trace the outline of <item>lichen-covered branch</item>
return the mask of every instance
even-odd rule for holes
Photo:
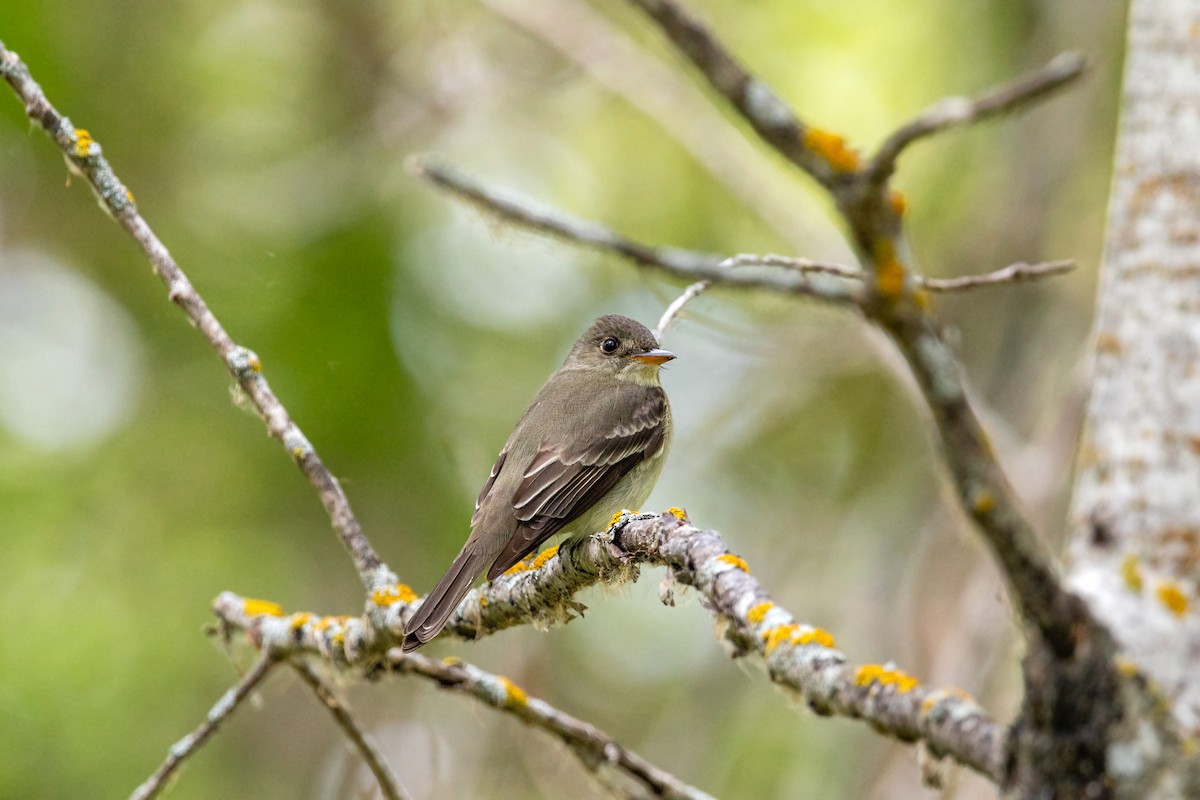
[[[346,705],[308,663],[295,661],[291,664],[301,679],[308,684],[321,703],[328,709],[341,729],[358,751],[376,779],[385,800],[407,800],[410,796],[402,788],[398,778],[369,735],[359,724]]]
[[[639,565],[665,566],[674,586],[695,588],[703,594],[723,638],[732,644],[736,655],[757,654],[763,658],[773,683],[799,694],[817,713],[864,719],[877,730],[903,741],[923,741],[936,756],[948,756],[997,781],[1002,774],[1006,732],[963,692],[923,689],[915,679],[889,665],[852,666],[835,647],[831,634],[800,622],[774,603],[740,557],[730,553],[717,533],[694,528],[676,509],[662,515],[626,516],[606,534],[590,537],[571,549],[548,553],[471,592],[457,610],[447,631],[462,638],[475,639],[518,624],[565,622],[582,608],[573,595],[598,581],[610,584],[637,578]],[[338,668],[377,669],[386,656],[367,637],[370,623],[358,617],[323,617],[308,613],[286,615],[278,606],[224,592],[214,603],[214,610],[224,625],[245,630],[256,647],[317,655]],[[386,624],[398,631],[415,609],[417,599],[406,586],[377,592],[376,601],[387,605]]]
[[[540,698],[532,697],[506,677],[490,673],[458,659],[437,660],[419,653],[406,654],[396,647],[388,652],[388,667],[395,672],[420,675],[433,681],[442,689],[467,694],[492,708],[508,714],[559,739],[586,769],[618,797],[669,798],[673,800],[713,800],[710,795],[685,783],[628,749],[594,726],[569,715]]]
[[[166,287],[169,300],[179,307],[218,355],[263,420],[270,435],[279,441],[317,492],[335,528],[349,552],[367,589],[396,580],[373,550],[354,515],[339,482],[325,466],[316,451],[268,385],[259,357],[251,350],[234,342],[163,244],[138,212],[132,193],[119,180],[89,132],[75,126],[55,109],[18,55],[0,44],[0,74],[23,102],[27,116],[40,126],[61,150],[70,169],[88,182],[103,209],[132,236]]]
[[[192,733],[186,736],[170,748],[167,758],[149,779],[135,789],[129,800],[151,800],[159,795],[175,772],[206,743],[219,727],[269,675],[273,667],[278,663],[274,654],[264,650],[250,671],[245,674],[236,685],[227,691],[210,710],[204,722]]]

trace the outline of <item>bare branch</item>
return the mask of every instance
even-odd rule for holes
[[[987,273],[943,279],[912,275],[913,283],[932,292],[954,292],[1009,283],[1015,283],[1051,277],[1074,269],[1077,265],[1073,259],[1030,264],[1018,263]],[[773,254],[760,255],[742,254],[724,260],[720,265],[725,267],[746,266],[777,266],[804,272],[833,275],[854,280],[864,280],[865,274],[861,269],[835,264],[816,262],[806,259]]]
[[[381,791],[386,800],[406,800],[410,797],[401,787],[399,780],[371,738],[357,722],[344,702],[338,698],[331,687],[307,664],[296,660],[292,665],[297,673],[313,690],[317,697],[330,712],[349,740],[354,744],[378,782]]]
[[[503,676],[492,674],[459,660],[440,661],[418,653],[405,654],[395,647],[387,653],[391,670],[406,674],[416,674],[433,680],[443,689],[468,694],[491,707],[514,716],[531,726],[539,728],[562,741],[585,768],[604,784],[623,796],[630,781],[634,782],[638,790],[635,796],[672,798],[676,800],[712,800],[711,796],[681,781],[620,744],[595,726],[571,716],[543,700],[531,696]]]
[[[942,99],[899,128],[886,139],[866,169],[867,180],[877,184],[883,183],[894,173],[897,160],[905,148],[921,139],[952,128],[983,121],[1044,99],[1078,79],[1084,74],[1088,63],[1081,53],[1069,52],[1059,55],[1036,73],[1017,79],[976,98],[954,97]]]
[[[446,630],[453,635],[472,640],[518,624],[567,622],[583,608],[572,596],[599,581],[610,585],[637,578],[639,564],[666,566],[672,583],[700,590],[722,636],[733,645],[735,657],[757,653],[765,662],[772,681],[790,691],[798,692],[817,713],[866,720],[878,731],[906,742],[922,740],[936,756],[948,756],[996,781],[1003,774],[1005,730],[963,692],[926,689],[891,665],[850,665],[834,646],[832,636],[819,628],[801,624],[772,601],[766,590],[749,574],[744,560],[730,553],[717,533],[694,528],[676,510],[660,515],[625,516],[609,532],[586,539],[573,548],[545,553],[533,562],[471,591],[459,606]],[[224,593],[214,601],[214,610],[225,625],[246,630],[257,647],[284,652],[318,654],[336,668],[372,669],[381,656],[365,636],[370,624],[360,618],[322,617],[306,613],[285,615],[277,607],[265,613],[263,603]],[[416,609],[415,596],[404,586],[385,598],[377,593],[376,603],[386,603],[386,625],[396,631]],[[673,603],[669,590],[663,601]]]
[[[167,758],[154,774],[130,794],[130,800],[150,800],[158,796],[165,787],[167,780],[182,766],[184,762],[198,751],[225,721],[266,678],[277,663],[276,657],[268,650],[262,653],[252,669],[241,678],[236,685],[226,692],[210,710],[205,721],[192,733],[186,736],[170,748]]]
[[[721,266],[730,268],[741,266],[776,266],[804,273],[824,274],[861,281],[864,275],[860,269],[838,264],[818,262],[803,258],[773,254],[739,254],[722,260]]]
[[[688,286],[681,295],[668,305],[661,317],[654,330],[655,337],[660,343],[666,330],[682,311],[686,305],[713,285],[708,281],[699,281]]]
[[[279,441],[316,490],[367,589],[395,581],[366,538],[337,479],[326,468],[313,447],[270,388],[262,372],[262,365],[257,354],[233,341],[165,247],[138,212],[132,194],[117,177],[104,157],[100,146],[87,131],[77,128],[54,108],[17,54],[0,44],[0,73],[24,103],[27,116],[41,126],[63,153],[70,168],[88,181],[103,209],[133,237],[168,290],[168,299],[179,307],[215,351],[255,407],[271,435]]]
[[[1061,260],[1034,264],[1020,263],[1014,264],[993,272],[943,279],[920,277],[916,279],[919,284],[931,292],[955,292],[1002,284],[1039,280],[1068,272],[1076,268],[1077,264],[1074,260]]]
[[[727,287],[761,289],[810,297],[840,304],[855,303],[855,291],[836,283],[811,281],[804,275],[789,276],[732,271],[722,267],[722,257],[711,254],[668,247],[651,247],[626,238],[606,227],[516,198],[481,184],[450,165],[427,156],[409,158],[409,167],[415,174],[459,199],[469,202],[518,226],[596,250],[616,253],[643,267],[649,267],[676,278],[693,281],[700,279]]]

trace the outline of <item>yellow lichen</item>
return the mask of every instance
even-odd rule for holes
[[[982,515],[990,513],[995,507],[995,496],[988,490],[984,489],[974,493],[972,498],[971,507],[973,514]]]
[[[505,705],[511,707],[521,707],[526,705],[528,701],[528,697],[525,691],[515,684],[505,676],[501,675],[499,679],[505,690]]]
[[[672,515],[677,518],[681,522],[686,522],[687,518],[687,514],[684,509],[677,507],[670,507],[667,511],[667,513]]]
[[[1177,617],[1181,617],[1187,612],[1189,605],[1189,600],[1177,583],[1173,581],[1163,581],[1156,589],[1156,595],[1159,601]]]
[[[756,625],[763,621],[766,615],[775,604],[771,601],[767,601],[756,605],[749,609],[747,613],[747,619],[751,624]]]
[[[531,564],[537,557],[537,553],[530,553],[515,564],[503,573],[505,575],[514,575],[531,569]]]
[[[736,568],[748,573],[750,572],[746,561],[738,556],[731,553],[726,553],[716,558],[717,560],[723,563],[728,564]]]
[[[323,632],[331,627],[341,627],[351,618],[347,616],[322,616],[314,625],[315,632]]]
[[[478,600],[480,608],[486,608],[489,604],[489,599],[485,596],[480,596]]]
[[[887,299],[894,300],[900,297],[904,289],[906,277],[906,270],[896,256],[894,245],[889,239],[880,239],[875,243],[874,252],[876,288],[879,294]]]
[[[289,627],[293,630],[298,630],[310,621],[313,616],[310,612],[299,612],[292,615],[289,620]]]
[[[1134,677],[1138,672],[1138,668],[1135,662],[1126,656],[1118,655],[1114,660],[1115,665],[1119,673],[1125,677]]]
[[[888,196],[888,203],[889,207],[896,216],[903,216],[906,210],[906,199],[902,193],[896,190],[890,190]]]
[[[855,684],[861,686],[868,686],[875,683],[883,685],[894,685],[899,693],[905,693],[919,686],[917,679],[899,670],[889,669],[879,665],[864,665],[855,670]]]
[[[1143,590],[1144,583],[1139,564],[1139,560],[1136,554],[1130,553],[1121,561],[1120,571],[1122,578],[1129,589],[1135,593],[1139,593]]]
[[[538,569],[546,563],[550,559],[556,555],[559,548],[555,545],[545,549],[534,558],[530,565],[529,569]]]
[[[454,667],[461,666],[463,662],[461,658],[453,656],[447,656],[442,659],[443,666]]]
[[[800,645],[813,644],[818,644],[824,647],[832,649],[836,647],[834,637],[827,631],[821,628],[817,627],[799,634],[794,640],[794,644]]]
[[[610,528],[618,524],[625,513],[624,511],[619,511],[614,513],[611,517],[607,527]]]
[[[284,616],[284,609],[278,604],[270,601],[258,599],[244,599],[242,612],[248,616],[265,616],[280,617]]]
[[[821,158],[836,171],[842,173],[853,172],[859,168],[859,157],[856,151],[849,147],[842,136],[818,128],[810,127],[804,131],[803,142],[805,147]]]
[[[339,627],[330,636],[330,641],[332,645],[339,648],[343,646],[345,642],[345,633],[344,629]]]
[[[764,648],[766,653],[770,653],[779,646],[785,642],[789,642],[799,629],[799,624],[790,624],[777,626],[769,630],[763,636],[765,643]]]
[[[132,192],[127,189],[126,192],[126,198],[129,203],[134,204],[136,203],[135,198]]]
[[[89,155],[91,146],[93,140],[88,131],[84,129],[76,129],[75,134],[76,139],[73,148],[73,154],[78,158],[84,158]]]
[[[389,606],[399,602],[410,603],[418,599],[418,595],[407,584],[399,583],[392,586],[382,587],[373,591],[371,597],[374,604],[381,607]]]
[[[932,305],[932,296],[930,292],[923,288],[917,288],[913,294],[913,299],[916,305],[923,311],[928,311]]]

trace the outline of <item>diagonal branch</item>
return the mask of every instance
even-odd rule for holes
[[[841,138],[804,124],[767,84],[748,72],[701,21],[673,0],[629,0],[654,21],[677,49],[693,63],[714,90],[724,97],[750,124],[759,136],[789,161],[803,170],[825,187],[832,190],[859,167],[858,155],[847,148]]]
[[[236,685],[225,693],[210,710],[205,721],[192,733],[186,736],[170,748],[168,757],[149,779],[134,790],[129,800],[151,800],[160,794],[169,778],[193,755],[199,750],[224,722],[268,676],[271,670],[278,662],[274,654],[269,651],[263,651],[253,668],[241,678]]]
[[[514,716],[529,725],[540,729],[562,741],[581,764],[617,796],[628,796],[624,788],[632,781],[639,790],[635,796],[660,797],[675,800],[713,800],[710,795],[683,782],[622,745],[595,726],[571,716],[543,700],[530,696],[506,677],[489,673],[459,659],[438,660],[416,653],[404,654],[397,648],[388,652],[389,668],[403,674],[416,674],[434,681],[441,689],[468,694],[492,708]]]
[[[177,305],[221,358],[227,369],[253,404],[271,436],[279,441],[314,487],[368,590],[395,580],[369,544],[336,477],[324,466],[316,451],[268,385],[258,355],[233,341],[168,251],[137,210],[132,193],[120,182],[102,153],[101,146],[85,130],[77,128],[54,108],[17,54],[0,44],[0,74],[24,103],[27,116],[39,125],[62,151],[71,170],[87,180],[103,209],[132,236],[168,290],[168,299]]]
[[[906,147],[922,139],[952,128],[971,124],[1013,111],[1048,97],[1081,77],[1086,70],[1087,62],[1081,53],[1070,52],[1061,54],[1036,73],[1014,80],[977,98],[957,97],[944,98],[895,131],[886,139],[865,170],[867,180],[879,185],[889,179],[895,170],[896,162]]]
[[[721,256],[677,248],[649,246],[624,237],[604,226],[520,199],[485,186],[451,165],[428,156],[418,156],[409,159],[409,168],[418,176],[459,199],[468,202],[519,226],[595,250],[617,253],[642,267],[652,267],[671,277],[693,281],[699,279],[734,288],[766,289],[844,304],[855,302],[855,290],[839,283],[814,281],[804,274],[794,275],[742,272],[727,269]]]
[[[352,742],[375,777],[385,800],[406,800],[410,797],[402,788],[396,775],[371,738],[361,727],[348,708],[336,695],[331,687],[307,664],[296,660],[292,665],[302,680],[310,686],[317,697],[330,712],[347,737]]]
[[[472,640],[518,624],[566,622],[584,607],[572,598],[582,589],[602,582],[609,585],[636,579],[639,565],[664,566],[673,585],[700,590],[723,638],[733,645],[734,657],[755,654],[763,659],[772,682],[787,690],[799,693],[816,713],[866,720],[875,730],[905,742],[922,741],[936,756],[948,756],[996,781],[1003,773],[1006,731],[963,692],[921,688],[918,681],[889,665],[851,665],[835,647],[830,633],[801,623],[772,601],[766,589],[749,574],[745,561],[729,552],[718,533],[697,529],[676,508],[662,515],[626,516],[606,534],[590,537],[572,548],[544,553],[537,560],[471,591],[451,618],[447,633]],[[281,609],[226,592],[216,599],[213,609],[225,626],[245,630],[256,647],[280,652],[317,654],[337,669],[374,670],[383,654],[364,636],[370,625],[361,618],[322,617],[307,613],[285,615]],[[399,630],[414,611],[416,598],[407,587],[376,599],[385,604],[388,629]],[[669,588],[663,602],[674,604]]]

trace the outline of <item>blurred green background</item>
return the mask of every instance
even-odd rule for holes
[[[409,154],[436,150],[481,177],[649,241],[725,253],[778,252],[850,262],[825,199],[714,105],[650,27],[622,3],[518,0],[379,2],[4,0],[0,38],[23,57],[58,108],[97,139],[145,215],[236,340],[259,353],[273,387],[344,485],[370,539],[407,583],[427,591],[463,542],[475,495],[510,427],[577,334],[599,313],[621,312],[652,324],[680,287],[613,259],[513,231],[422,186],[403,168]],[[358,581],[314,494],[258,420],[233,404],[224,368],[171,304],[145,262],[4,87],[0,94],[0,619],[0,797],[121,797],[144,779],[249,662],[244,648],[228,656],[202,633],[211,599],[226,589],[321,613],[354,613],[362,606]],[[897,183],[908,198],[913,248],[928,275],[979,273],[1017,261],[1077,257],[1082,267],[1068,278],[941,299],[937,303],[1018,490],[1048,538],[1059,536],[1071,463],[1114,134],[1125,8],[1114,0],[925,0],[856,2],[707,0],[696,4],[743,60],[811,120],[870,148],[893,126],[944,94],[973,92],[1039,66],[1064,48],[1085,49],[1095,66],[1082,86],[1022,117],[948,135],[906,154]],[[790,612],[832,631],[851,660],[894,661],[929,684],[963,686],[1006,720],[1018,699],[1011,627],[997,576],[947,492],[924,422],[889,345],[850,315],[803,302],[710,292],[664,338],[680,357],[664,375],[677,417],[676,444],[649,507],[685,506],[697,524],[718,529]],[[588,618],[548,632],[518,629],[479,643],[437,642],[428,653],[461,655],[588,721],[685,780],[722,797],[904,798],[920,795],[915,753],[852,721],[819,719],[769,685],[757,664],[732,663],[714,641],[710,618],[693,595],[668,610],[657,601],[658,571],[647,570],[638,585],[587,594]],[[413,678],[345,689],[415,797],[588,797],[598,792],[562,747],[541,734]],[[280,674],[187,766],[172,799],[370,797],[370,781],[331,720],[294,676]],[[953,774],[946,796],[989,796],[981,780]]]

